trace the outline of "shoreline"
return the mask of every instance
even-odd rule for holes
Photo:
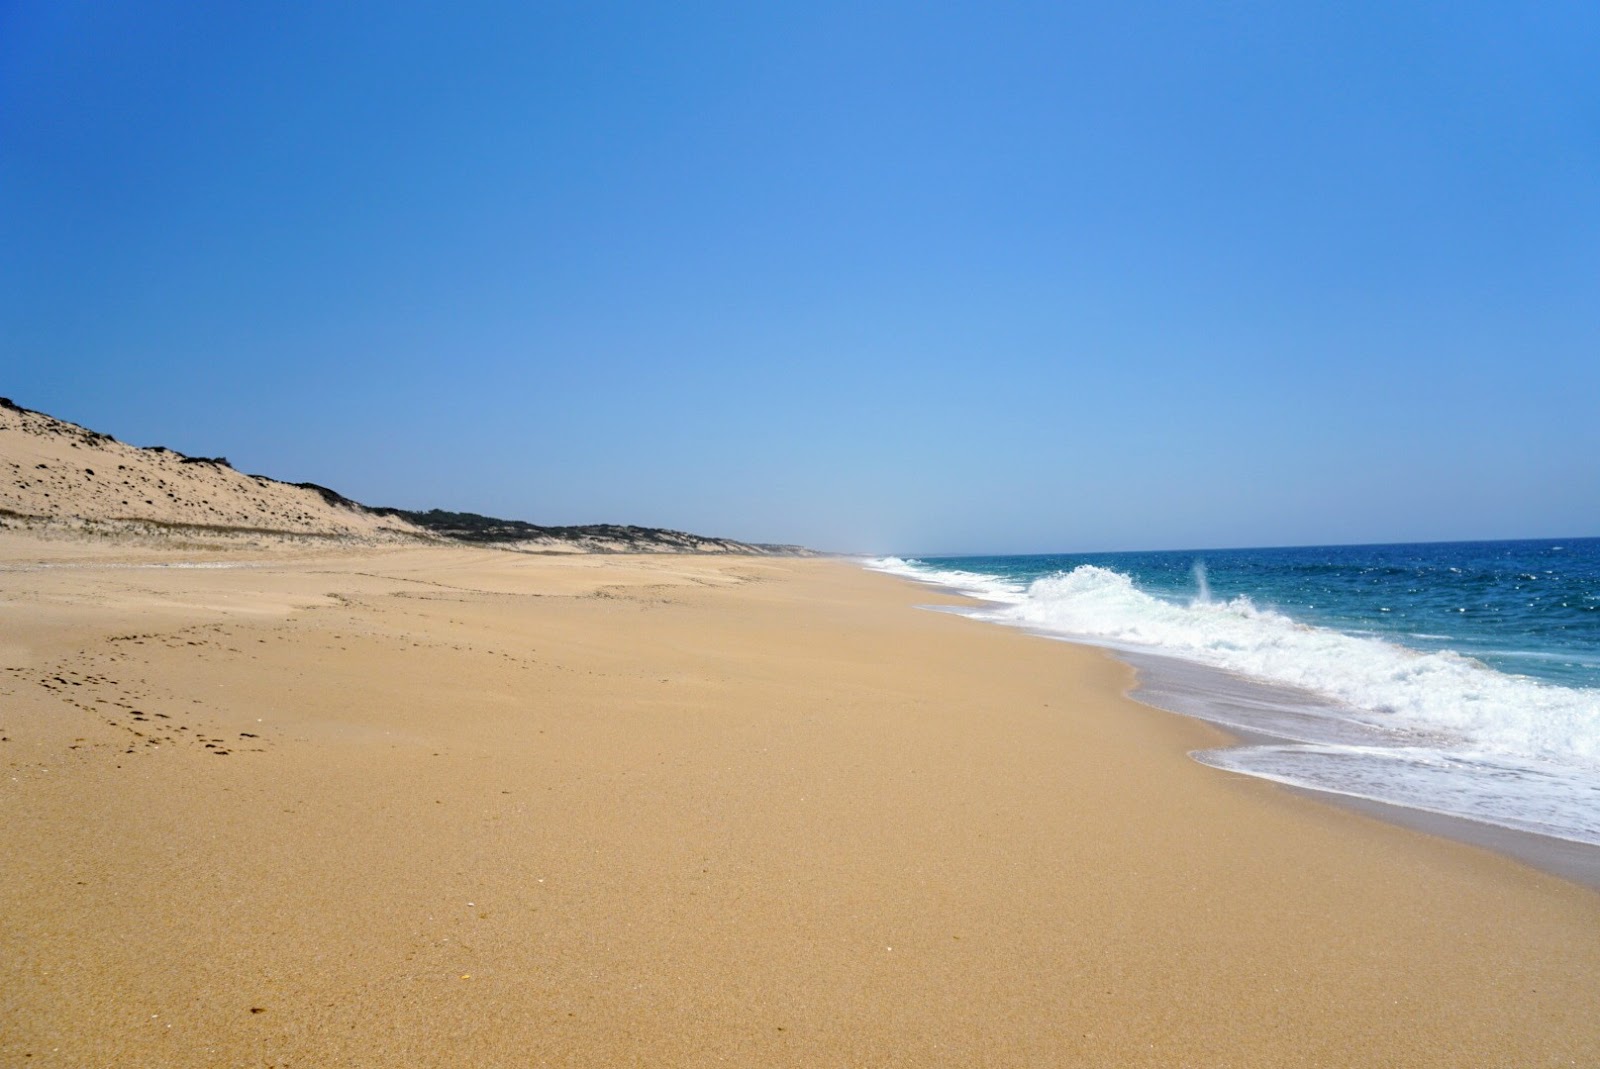
[[[1434,810],[1286,781],[1203,760],[1203,749],[1190,755],[1195,762],[1213,770],[1272,783],[1290,792],[1402,827],[1487,850],[1600,893],[1600,846]],[[1125,693],[1128,698],[1143,705],[1207,724],[1221,731],[1230,741],[1212,749],[1221,752],[1253,745],[1295,742],[1293,737],[1260,727],[1248,727],[1208,710],[1235,701],[1271,704],[1273,695],[1290,689],[1159,653],[1148,653],[1088,642],[1037,628],[1017,627],[1020,632],[1051,641],[1100,652],[1131,668],[1136,680]],[[978,609],[997,604],[949,584],[866,568],[907,582],[914,588],[936,591],[960,601],[960,605],[931,605],[924,608],[972,618],[964,607]],[[1279,715],[1295,717],[1294,702],[1281,707]],[[1002,626],[976,618],[978,623]]]
[[[1332,805],[1368,815],[1388,823],[1489,850],[1600,893],[1600,846],[1541,834],[1448,813],[1277,780],[1232,767],[1211,764],[1204,759],[1205,750],[1190,755],[1197,762],[1218,771],[1272,782],[1287,790]],[[1107,650],[1108,654],[1129,665],[1138,673],[1138,682],[1127,692],[1132,701],[1215,725],[1233,740],[1219,752],[1241,746],[1294,742],[1292,738],[1208,717],[1204,711],[1208,703],[1226,699],[1223,690],[1201,692],[1185,687],[1184,677],[1225,677],[1242,689],[1270,695],[1274,688],[1212,669],[1159,655]]]
[[[530,557],[468,549],[388,549],[274,556],[247,568],[59,568],[5,573],[0,609],[0,812],[0,1017],[0,1059],[35,1064],[595,1064],[1388,1065],[1592,1063],[1600,1054],[1590,995],[1600,970],[1600,895],[1493,854],[1354,814],[1244,776],[1218,776],[1186,755],[1224,738],[1219,728],[1126,698],[1134,669],[1098,651],[916,609],[929,591],[834,560]]]

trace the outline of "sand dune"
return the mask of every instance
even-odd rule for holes
[[[743,555],[809,555],[800,546],[755,544],[667,529],[615,524],[547,526],[462,512],[418,511],[368,507],[327,488],[308,483],[291,483],[236,471],[224,457],[192,457],[161,447],[140,448],[0,398],[0,530],[11,528],[77,539],[92,536],[128,543],[268,546],[291,540],[331,540],[366,544],[462,542],[522,553],[696,553]]]
[[[237,472],[221,458],[195,458],[161,447],[139,448],[46,414],[23,409],[7,401],[0,405],[0,508],[9,524],[117,532],[201,534],[267,534],[353,538],[367,540],[416,539],[425,533],[402,518],[376,515],[330,491]]]

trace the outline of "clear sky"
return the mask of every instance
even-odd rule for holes
[[[230,457],[241,470],[327,484],[368,503],[471,510],[547,523],[628,522],[851,551],[1027,552],[1600,534],[1600,4],[1584,3],[762,4],[192,4],[12,0],[0,5],[0,394],[130,441]]]

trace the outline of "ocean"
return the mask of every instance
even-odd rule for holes
[[[1015,556],[879,558],[868,567],[960,590],[987,603],[966,613],[976,618],[1113,649],[1141,670],[1140,700],[1216,722],[1239,732],[1242,745],[1194,755],[1205,763],[1294,785],[1600,846],[1600,538],[1490,542]]]

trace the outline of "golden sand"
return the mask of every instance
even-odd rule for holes
[[[1600,895],[1472,848],[1397,828],[1192,763],[1185,751],[1217,741],[1210,728],[1128,702],[1129,670],[1100,653],[914,608],[939,596],[840,562],[722,558],[549,558],[446,548],[275,553],[217,568],[133,567],[118,551],[0,538],[0,1060],[5,1066],[1503,1066],[1600,1064]],[[58,567],[18,567],[54,553]]]

